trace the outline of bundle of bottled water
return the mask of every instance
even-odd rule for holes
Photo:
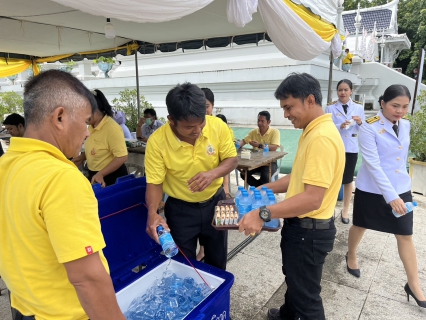
[[[252,210],[258,209],[262,206],[269,206],[277,203],[275,195],[273,191],[264,186],[259,190],[252,186],[246,191],[243,186],[239,186],[237,192],[235,196],[235,201],[238,209],[239,217],[239,221],[246,214]],[[274,228],[279,228],[280,224],[279,219],[273,219],[269,222],[265,222],[263,227]]]
[[[152,287],[147,290],[142,296],[138,297],[132,301],[128,309],[124,314],[128,320],[172,320],[183,319],[187,315],[214,290],[204,283],[198,283],[191,277],[181,278],[171,271],[166,269],[161,279],[157,279],[154,283]]]

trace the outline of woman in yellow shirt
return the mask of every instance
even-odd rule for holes
[[[90,135],[87,139],[85,145],[85,152],[72,161],[78,166],[86,159],[89,172],[88,178],[92,184],[99,183],[104,187],[115,183],[117,178],[128,174],[125,164],[128,158],[127,148],[125,142],[122,128],[117,124],[113,118],[113,113],[112,108],[103,94],[100,90],[94,90],[93,93],[97,102],[98,108],[92,115],[89,124]]]

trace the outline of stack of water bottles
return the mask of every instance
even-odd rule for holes
[[[235,200],[239,215],[239,221],[246,214],[251,211],[259,208],[262,206],[269,206],[277,203],[275,195],[273,191],[264,186],[259,190],[252,186],[246,191],[243,186],[239,186],[237,192],[235,196]],[[279,219],[273,219],[269,222],[265,222],[263,227],[270,228],[279,228],[280,224]]]
[[[124,314],[127,320],[163,320],[182,319],[189,313],[203,300],[212,292],[212,289],[204,283],[198,283],[191,277],[181,278],[171,271],[166,269],[163,275],[162,279],[155,280],[153,286],[146,291],[143,295],[133,300],[128,309]]]

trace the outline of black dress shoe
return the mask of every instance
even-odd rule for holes
[[[346,257],[347,271],[352,275],[358,278],[360,278],[361,272],[360,274],[360,269],[350,269],[348,265],[348,252],[345,257]]]
[[[415,300],[419,307],[426,308],[426,300],[421,301],[417,299],[411,290],[407,282],[404,288],[404,289],[407,294],[407,299],[409,302],[409,296],[411,295]]]
[[[349,218],[344,218],[342,212],[343,214],[343,210],[342,209],[340,213],[341,217],[341,220],[343,224],[349,224],[350,220]]]
[[[280,311],[279,309],[272,308],[268,310],[268,320],[281,320]]]

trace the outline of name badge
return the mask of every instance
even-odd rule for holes
[[[352,134],[352,137],[357,137],[359,135],[357,134]]]

